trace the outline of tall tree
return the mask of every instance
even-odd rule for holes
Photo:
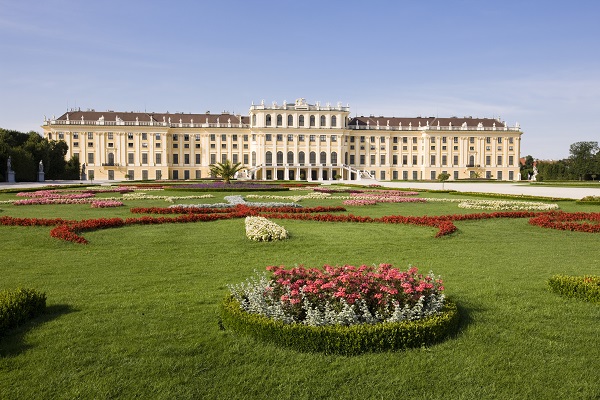
[[[571,144],[569,151],[570,151],[571,170],[576,175],[579,180],[584,180],[591,179],[591,174],[599,174],[600,171],[596,171],[596,156],[600,149],[597,142],[586,141],[588,142],[578,142]]]

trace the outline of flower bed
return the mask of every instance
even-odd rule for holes
[[[558,212],[541,213],[529,220],[530,224],[546,228],[592,233],[600,233],[600,213],[592,213],[578,212],[574,213]]]
[[[600,276],[572,276],[554,275],[549,279],[548,284],[551,291],[555,292],[568,297],[577,298],[592,302],[600,303]]]
[[[326,266],[322,269],[267,267],[272,273],[272,278],[262,275],[241,284],[229,286],[231,292],[222,305],[223,326],[277,343],[291,346],[303,351],[323,351],[327,353],[356,354],[367,351],[391,350],[428,344],[439,341],[456,328],[458,321],[456,306],[444,299],[442,281],[431,273],[423,277],[414,266],[403,272],[388,264],[382,264],[378,267],[368,266],[355,267],[348,265],[341,267]]]
[[[123,202],[114,200],[96,200],[91,203],[91,207],[94,208],[105,208],[118,207],[123,206]]]
[[[245,220],[245,226],[246,236],[253,241],[273,241],[288,239],[288,233],[285,228],[263,217],[255,216],[248,216]]]

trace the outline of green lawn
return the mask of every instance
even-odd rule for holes
[[[460,231],[447,237],[435,238],[435,228],[400,225],[337,223],[275,220],[292,234],[290,240],[273,243],[254,243],[245,238],[243,219],[201,223],[137,226],[83,233],[90,243],[82,246],[50,238],[50,228],[0,227],[0,289],[31,287],[47,293],[48,313],[0,338],[0,399],[80,398],[211,399],[600,399],[600,306],[559,296],[546,289],[546,282],[552,274],[600,274],[600,234],[556,231],[529,225],[526,219],[483,220],[455,223]],[[300,353],[218,329],[218,304],[227,292],[226,284],[238,283],[269,265],[373,264],[386,262],[405,269],[410,264],[443,276],[447,295],[459,304],[462,320],[460,333],[438,345],[404,351],[347,357]],[[113,216],[130,217],[129,206],[168,206],[161,200],[138,200],[118,209],[92,209],[87,205],[17,206],[0,204],[0,216],[82,219]],[[347,207],[355,215],[436,215],[471,212],[450,203],[382,204],[366,207]],[[561,202],[564,211],[600,211],[600,207]],[[303,200],[303,206],[342,204],[331,200]],[[192,203],[223,201],[224,193],[215,193],[215,199],[186,201]],[[421,193],[421,197],[440,197],[444,194]],[[13,199],[14,195],[0,193],[0,200]]]

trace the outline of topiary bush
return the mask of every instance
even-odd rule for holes
[[[232,296],[227,296],[221,304],[221,323],[224,328],[268,342],[288,347],[304,352],[323,352],[327,354],[355,355],[367,352],[375,352],[418,347],[439,342],[457,330],[459,319],[459,314],[455,303],[446,300],[441,313],[418,320],[407,320],[399,322],[373,324],[313,326],[301,324],[289,324],[257,314],[251,314],[242,310],[238,301]]]
[[[44,312],[46,305],[46,295],[33,289],[28,289],[21,288],[14,290],[0,291],[0,336],[10,329],[20,325],[32,318]]]
[[[584,275],[586,276],[576,276],[554,275],[549,279],[548,284],[551,291],[555,292],[568,297],[577,298],[591,302],[600,303],[600,276]]]

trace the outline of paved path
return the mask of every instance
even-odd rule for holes
[[[475,192],[494,193],[548,197],[580,199],[586,196],[600,196],[600,186],[596,188],[568,187],[552,187],[541,184],[531,185],[526,182],[499,182],[495,183],[485,182],[446,182],[443,186],[446,189],[454,190],[462,192]],[[380,185],[385,187],[398,188],[432,189],[437,190],[442,190],[442,183],[436,182],[415,182],[411,181],[395,182],[368,180],[361,181],[347,181],[346,183],[358,183],[367,185],[371,183]],[[0,189],[19,188],[26,188],[39,187],[53,185],[67,185],[80,184],[85,187],[91,183],[88,181],[47,181],[42,183],[34,182],[22,182],[10,184],[3,182],[0,183]],[[120,181],[99,181],[95,180],[94,184],[116,184]]]

